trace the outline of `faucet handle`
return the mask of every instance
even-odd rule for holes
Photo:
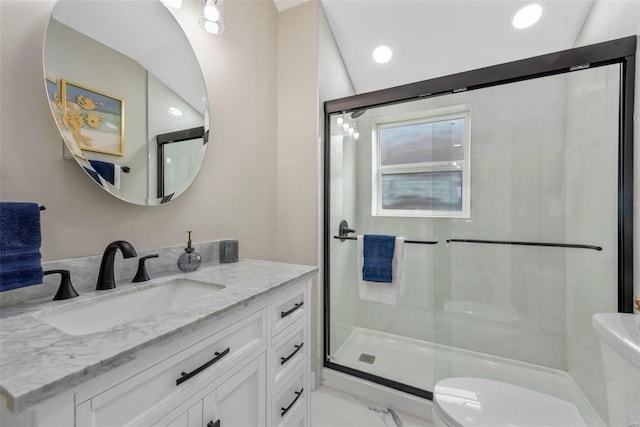
[[[153,254],[148,256],[140,257],[138,265],[138,269],[134,278],[131,282],[141,282],[151,280],[147,273],[145,265],[145,261],[150,258],[158,258],[160,254]]]
[[[73,298],[79,296],[79,295],[72,285],[70,277],[70,272],[67,270],[47,270],[49,271],[44,271],[44,275],[55,274],[60,274],[61,278],[59,287],[53,299],[54,300],[63,300]]]

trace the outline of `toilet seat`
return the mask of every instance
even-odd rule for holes
[[[466,377],[454,377],[441,380],[436,384],[433,395],[433,408],[434,414],[451,427],[494,427],[507,426],[529,427],[587,426],[573,403],[536,391],[494,380]]]

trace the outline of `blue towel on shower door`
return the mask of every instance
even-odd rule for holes
[[[38,205],[34,203],[10,202],[0,202],[0,292],[18,288],[42,283],[43,273],[41,265],[41,256],[40,251],[41,241],[40,218],[40,210]]]
[[[371,235],[365,234],[363,237],[363,261],[362,278],[366,281],[388,283],[392,283],[393,279],[392,272],[392,263],[394,252],[396,236],[386,235]]]

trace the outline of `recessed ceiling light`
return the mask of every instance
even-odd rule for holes
[[[381,45],[381,46],[376,47],[373,52],[373,59],[378,63],[382,64],[387,62],[391,59],[392,55],[392,51],[389,47],[385,45]]]
[[[535,24],[539,20],[542,15],[543,11],[542,5],[538,3],[528,3],[522,7],[514,14],[512,22],[513,26],[517,29],[524,29],[529,27]]]

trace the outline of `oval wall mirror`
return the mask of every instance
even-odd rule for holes
[[[209,131],[209,116],[206,90],[199,63],[185,34],[171,13],[160,0],[135,0],[114,2],[110,0],[58,0],[52,11],[44,41],[44,77],[49,104],[66,148],[65,157],[74,159],[95,183],[121,200],[140,205],[158,205],[174,199],[187,189],[197,175],[206,153]]]

